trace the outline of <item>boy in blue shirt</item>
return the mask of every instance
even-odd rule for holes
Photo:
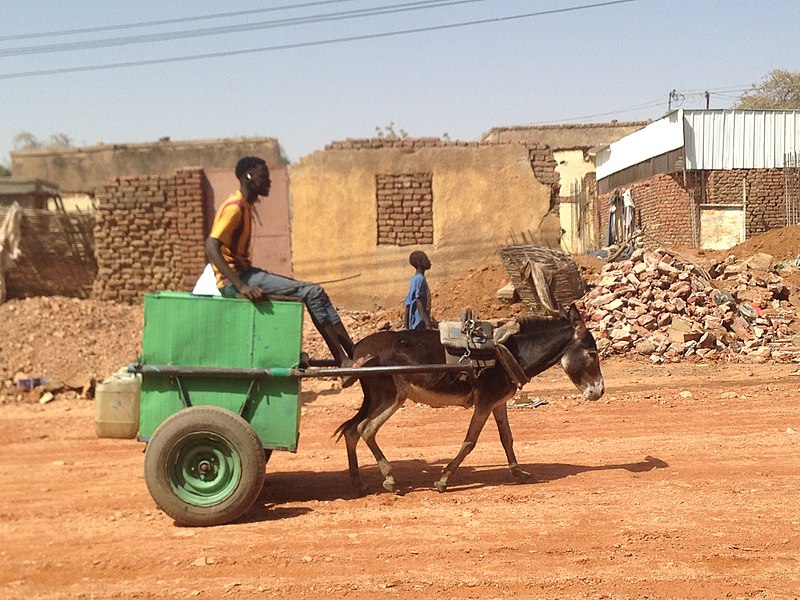
[[[437,329],[439,325],[431,315],[431,297],[425,274],[431,267],[431,261],[423,251],[413,251],[409,257],[409,262],[416,270],[410,281],[409,291],[405,300],[405,311],[404,328],[409,329]]]

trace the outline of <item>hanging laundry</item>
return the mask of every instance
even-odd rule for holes
[[[622,215],[621,198],[618,190],[615,190],[609,200],[609,219],[605,242],[606,246],[614,245],[621,237],[622,233],[621,223],[622,225]]]
[[[636,208],[633,199],[633,192],[631,188],[625,190],[622,196],[623,206],[623,238],[628,239],[632,237],[636,228]]]

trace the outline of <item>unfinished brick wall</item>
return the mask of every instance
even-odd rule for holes
[[[472,141],[450,141],[432,137],[384,137],[380,138],[372,138],[350,139],[331,142],[325,146],[325,150],[371,150],[389,148],[401,148],[415,150],[423,148],[440,147],[476,147],[480,145],[480,142]]]
[[[695,171],[686,171],[685,182],[683,173],[655,175],[649,179],[631,184],[638,215],[637,223],[646,226],[646,232],[664,244],[695,246],[699,239],[699,216],[700,204],[746,204],[745,212],[747,236],[751,237],[785,225],[784,173],[782,169],[740,169],[703,172]],[[599,215],[603,236],[608,225],[608,204],[611,194],[604,194],[598,198]],[[657,243],[652,239],[645,241],[647,247]]]
[[[412,138],[408,137],[349,139],[342,141],[336,141],[326,145],[324,150],[372,150],[394,148],[408,149],[412,151],[424,148],[447,147],[475,147],[507,144],[522,145],[526,147],[534,174],[538,181],[547,184],[556,186],[559,182],[559,176],[556,170],[557,164],[551,149],[547,144],[512,141],[493,140],[481,141],[452,141],[429,137]],[[554,188],[554,196],[557,204],[557,188]]]
[[[205,265],[203,244],[206,235],[207,197],[208,184],[202,169],[183,169],[170,176],[138,176],[120,177],[96,190],[95,255],[99,266],[92,290],[92,296],[97,299],[134,303],[141,301],[145,293],[160,290],[190,291]]]
[[[649,179],[631,184],[636,213],[636,224],[645,227],[645,232],[651,237],[645,238],[645,246],[664,244],[693,246],[694,206],[691,192],[684,186],[681,174],[659,174]],[[601,241],[604,245],[609,218],[609,203],[612,193],[599,195],[597,205],[599,214]]]
[[[544,144],[526,144],[534,174],[538,181],[553,186],[559,185],[559,175],[556,170],[557,163],[550,148]],[[554,192],[558,191],[557,187],[553,187]]]
[[[0,276],[5,276],[6,298],[17,298],[58,295],[84,298],[89,297],[97,267],[94,255],[94,244],[92,232],[95,223],[93,215],[66,213],[43,210],[20,208],[19,233],[19,252],[15,259],[6,265],[0,265]],[[12,207],[0,207],[0,224],[4,221]],[[0,241],[7,243],[7,250],[14,247],[10,239]]]
[[[782,169],[769,169],[747,170],[711,171],[705,182],[705,202],[723,204],[746,204],[746,229],[748,237],[760,234],[774,228],[785,226],[784,174]]]
[[[376,174],[377,229],[377,244],[403,246],[433,243],[433,210],[432,173],[393,174]]]

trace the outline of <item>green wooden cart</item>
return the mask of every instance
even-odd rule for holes
[[[332,361],[312,360],[301,366],[303,302],[292,299],[276,299],[255,303],[246,300],[199,296],[175,292],[148,293],[144,300],[144,329],[141,359],[128,370],[141,375],[138,439],[147,443],[145,454],[145,480],[156,504],[179,523],[191,526],[211,526],[233,521],[249,510],[262,490],[267,459],[273,450],[296,451],[299,436],[301,379],[308,377],[338,377],[355,372],[373,374],[470,370],[469,365],[385,366],[356,370],[331,367]]]

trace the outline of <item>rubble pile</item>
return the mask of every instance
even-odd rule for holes
[[[23,299],[13,299],[0,306],[0,404],[6,399],[38,400],[44,390],[59,393],[69,390],[85,395],[91,395],[94,383],[103,379],[135,360],[140,351],[143,316],[142,307],[113,302],[54,296],[40,296]],[[20,380],[38,382],[42,385],[36,390],[25,389],[18,384]]]
[[[663,247],[653,251],[636,250],[629,259],[604,266],[595,287],[582,300],[584,312],[602,355],[633,353],[648,356],[655,364],[689,359],[702,360],[741,360],[746,362],[787,361],[800,360],[800,349],[793,344],[796,295],[797,290],[772,269],[772,257],[764,254],[756,255],[739,264],[731,257],[717,268],[715,278],[698,266],[682,262],[676,254]]]

